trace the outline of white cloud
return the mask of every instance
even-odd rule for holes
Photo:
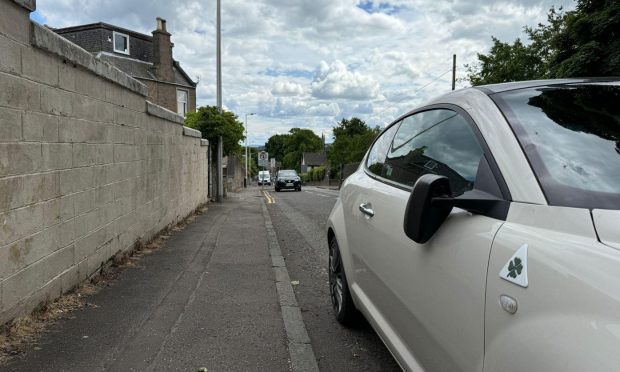
[[[271,92],[273,95],[288,96],[301,95],[304,91],[303,87],[299,84],[293,82],[287,81],[283,81],[279,80],[274,83]]]
[[[371,76],[362,74],[356,71],[349,71],[346,65],[341,60],[337,60],[329,64],[326,62],[322,61],[317,75],[312,83],[312,95],[318,98],[323,99],[341,98],[355,100],[364,100],[377,98],[379,91],[379,85]]]
[[[286,133],[292,127],[312,128],[317,134],[326,133],[343,117],[358,116],[372,125],[382,126],[432,97],[449,91],[453,53],[457,55],[457,77],[465,77],[463,65],[476,62],[476,53],[487,53],[493,35],[510,42],[523,35],[522,26],[545,22],[547,10],[553,5],[569,9],[575,6],[573,0],[337,0],[222,0],[222,46],[223,102],[240,117],[252,112],[258,114],[250,118],[250,143],[263,143],[274,133]],[[215,105],[215,1],[193,0],[105,0],[95,1],[73,0],[37,0],[37,15],[53,28],[98,22],[104,22],[148,34],[154,29],[156,16],[165,18],[174,43],[174,55],[191,77],[201,76],[197,93],[199,105]]]
[[[315,105],[311,107],[307,110],[307,115],[322,116],[329,116],[333,117],[340,114],[340,109],[338,103],[328,103],[330,104],[320,103],[322,104]]]

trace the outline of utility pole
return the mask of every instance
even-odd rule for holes
[[[220,113],[222,112],[222,92],[221,59],[221,7],[220,0],[217,0],[217,39],[216,44],[217,66],[216,76],[217,84],[217,106]],[[216,201],[220,204],[223,200],[223,136],[218,136],[217,152],[218,172],[217,183],[217,196]]]
[[[453,60],[452,77],[452,90],[455,90],[456,69],[456,54],[453,54]]]
[[[244,187],[247,187],[249,183],[248,176],[248,164],[249,160],[248,151],[248,115],[253,115],[256,113],[246,113],[245,116],[245,128],[246,136],[245,157],[245,172]]]

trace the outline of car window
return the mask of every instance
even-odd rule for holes
[[[394,138],[393,144],[393,148],[397,149],[403,145],[423,131],[434,125],[446,120],[458,114],[449,110],[431,110],[409,116],[403,120],[399,129]]]
[[[281,171],[277,174],[281,177],[296,177],[297,175],[296,171],[292,170],[284,170],[282,171]]]
[[[582,208],[620,209],[620,105],[620,82],[602,82],[594,83],[540,87],[510,91],[498,94],[493,97],[508,119],[551,205]]]
[[[382,175],[382,170],[386,155],[390,147],[395,134],[399,127],[400,123],[396,123],[387,130],[381,134],[379,138],[375,142],[369,152],[366,163],[367,168],[373,173],[378,175]]]
[[[382,171],[382,177],[389,179],[408,186],[413,186],[419,177],[425,174],[434,174],[446,176],[450,181],[453,195],[458,196],[473,188],[480,161],[483,155],[483,151],[470,125],[462,115],[450,110],[439,109],[414,114],[410,119],[403,122],[398,131],[394,144],[388,153]]]

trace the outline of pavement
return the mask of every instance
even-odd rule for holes
[[[317,371],[317,365],[273,227],[262,196],[254,187],[238,193],[230,193],[222,204],[209,204],[207,212],[199,216],[182,231],[171,234],[165,247],[154,251],[125,270],[109,285],[88,299],[92,306],[74,312],[53,324],[33,347],[0,368],[7,371],[197,371],[202,368],[212,371]]]

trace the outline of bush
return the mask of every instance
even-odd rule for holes
[[[304,173],[300,174],[300,178],[301,178],[303,182],[313,182],[322,181],[325,179],[326,171],[326,167],[324,166],[320,166],[322,167],[317,167],[312,169],[306,173]]]

